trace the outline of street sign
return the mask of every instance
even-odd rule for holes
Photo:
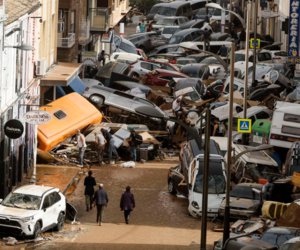
[[[12,139],[16,139],[22,136],[24,130],[24,126],[23,125],[20,121],[15,119],[11,119],[6,122],[4,126],[4,134],[8,137]]]
[[[255,43],[255,39],[253,38],[251,38],[250,41],[250,48],[252,49],[256,46],[257,49],[260,49],[260,46],[261,40],[257,38]]]
[[[238,132],[241,133],[251,133],[251,131],[252,125],[251,127],[252,120],[250,119],[238,119]]]
[[[51,114],[49,112],[42,110],[36,110],[32,111],[26,112],[24,116],[25,122],[36,125],[43,124],[49,122],[51,119]]]

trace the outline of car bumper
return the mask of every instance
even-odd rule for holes
[[[14,220],[11,220],[3,221],[1,219],[0,224],[0,233],[2,234],[18,236],[28,236],[33,235],[34,231],[34,224],[30,223],[22,224],[18,221]]]
[[[233,218],[249,218],[257,214],[255,213],[257,212],[250,210],[238,210],[230,208],[230,217]],[[224,217],[225,211],[224,209],[219,209],[219,215],[223,217]]]

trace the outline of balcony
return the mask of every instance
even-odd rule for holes
[[[74,46],[75,42],[75,33],[68,33],[67,37],[61,37],[62,35],[62,33],[58,33],[57,47],[60,48],[70,48]]]
[[[105,32],[108,30],[109,26],[108,22],[109,14],[109,8],[91,8],[89,9],[90,27],[90,31],[95,33],[96,32]]]

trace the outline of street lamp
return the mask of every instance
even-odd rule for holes
[[[210,135],[210,128],[209,124],[210,118],[210,110],[207,106],[206,111],[206,118],[205,116],[206,123],[205,134],[206,132],[205,141],[205,148],[203,176],[203,189],[202,204],[201,235],[200,250],[206,250],[206,244],[207,222],[207,214],[208,192],[208,181],[209,159]],[[184,128],[189,136],[195,140],[199,149],[203,148],[202,147],[202,138],[199,134],[197,128],[189,126],[181,120],[174,117],[170,117],[163,114],[156,109],[152,107],[148,106],[142,106],[135,109],[136,113],[140,114],[144,116],[152,117],[171,121],[176,123]]]
[[[35,49],[30,45],[25,44],[21,44],[19,45],[11,45],[13,46],[9,45],[4,45],[4,48],[13,48],[22,50],[27,51],[31,51]]]

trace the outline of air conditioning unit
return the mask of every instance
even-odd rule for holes
[[[47,64],[46,60],[42,59],[44,60],[37,60],[36,63],[36,75],[38,76],[42,76],[46,74],[47,68]]]

